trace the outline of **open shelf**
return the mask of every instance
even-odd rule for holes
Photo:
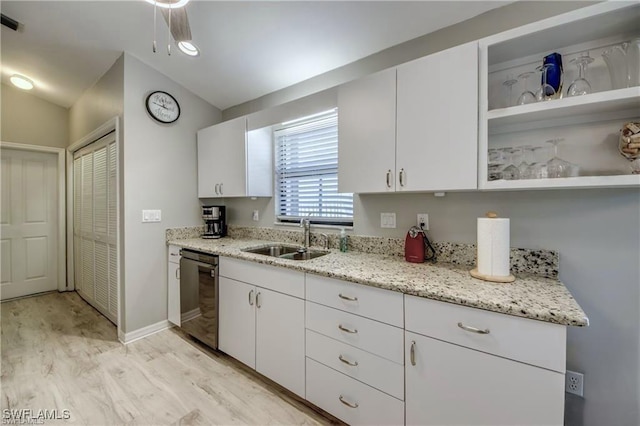
[[[640,175],[628,174],[630,175],[600,176],[584,176],[569,178],[543,179],[505,180],[487,181],[481,182],[480,189],[485,190],[493,190],[548,189],[577,188],[618,187],[635,187],[640,186]]]
[[[506,108],[495,109],[487,112],[486,117],[488,121],[490,135],[495,130],[503,126],[550,120],[555,120],[561,118],[593,114],[605,114],[611,112],[630,110],[640,111],[640,86],[596,93],[580,96],[540,102]]]

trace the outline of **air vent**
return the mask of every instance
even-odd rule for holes
[[[1,24],[13,30],[13,31],[17,31],[17,30],[19,26],[19,22],[3,14],[1,14]]]

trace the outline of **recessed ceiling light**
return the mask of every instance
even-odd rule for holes
[[[33,89],[34,86],[33,81],[26,77],[21,75],[15,74],[14,75],[10,77],[10,80],[13,85],[20,89],[25,90],[29,90]]]
[[[156,7],[167,8],[179,8],[184,6],[191,0],[179,0],[175,1],[167,0],[145,0],[149,3],[158,6]]]
[[[182,41],[178,42],[178,48],[185,54],[192,57],[199,56],[199,50],[197,46],[191,42],[189,41]]]

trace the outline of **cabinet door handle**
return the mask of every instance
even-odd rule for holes
[[[414,341],[411,342],[410,353],[410,359],[411,365],[415,366],[416,364],[415,354],[415,350],[416,342]]]
[[[346,401],[342,395],[340,395],[339,398],[340,402],[345,405],[351,408],[358,408],[359,404],[357,403],[351,403],[347,401]]]
[[[386,184],[388,188],[391,188],[391,170],[389,169],[386,174]]]
[[[475,327],[469,326],[464,325],[464,324],[460,322],[456,325],[458,325],[458,327],[466,331],[475,333],[480,334],[489,334],[491,330],[487,329],[480,329]]]
[[[253,306],[254,302],[253,303],[253,298],[254,290],[250,290],[248,294],[248,299],[249,305]]]
[[[260,292],[257,292],[256,297],[256,306],[257,308],[261,308],[261,306],[260,302],[259,297],[261,294]]]
[[[223,195],[223,183],[220,183],[219,185],[220,195]]]
[[[399,178],[400,186],[404,186],[404,177],[405,173],[404,169],[401,169],[399,173]]]
[[[348,333],[354,334],[358,332],[357,329],[350,329],[345,327],[341,324],[339,324],[338,327],[341,330]]]
[[[179,280],[180,278],[180,268],[178,268],[180,267],[176,268],[175,274],[175,278]]]
[[[219,195],[219,184],[216,183],[214,188],[215,190],[215,194],[218,195]]]
[[[346,359],[340,354],[338,358],[339,358],[339,360],[345,364],[349,365],[350,366],[358,366],[358,362],[356,361],[354,361],[352,362]]]
[[[339,297],[342,299],[349,301],[356,301],[359,299],[356,297],[345,296],[341,293],[339,293]]]

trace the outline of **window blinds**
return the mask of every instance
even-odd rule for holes
[[[296,221],[303,217],[310,217],[314,223],[353,225],[353,194],[338,193],[338,142],[337,113],[334,111],[310,120],[301,121],[275,131],[276,151],[275,161],[277,194],[277,216],[280,221]]]

